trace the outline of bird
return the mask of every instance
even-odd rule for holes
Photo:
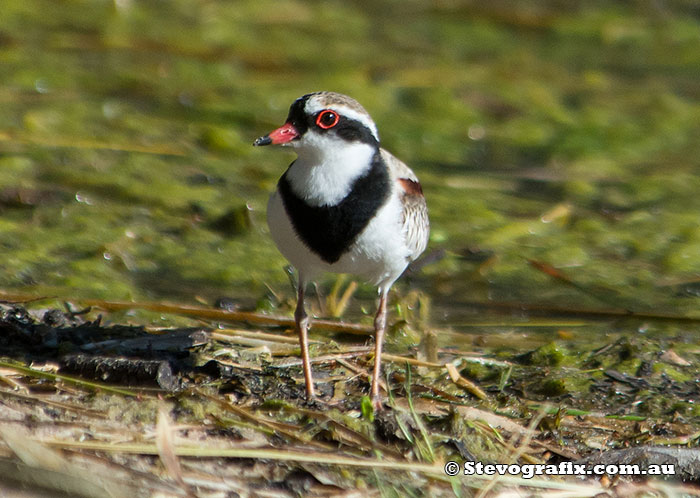
[[[297,156],[280,178],[267,204],[267,221],[271,236],[279,250],[297,271],[297,303],[294,315],[296,332],[299,336],[307,401],[316,399],[308,346],[309,319],[304,305],[306,286],[325,272],[353,274],[376,286],[379,297],[374,323],[375,346],[370,398],[375,409],[383,409],[379,389],[381,357],[387,319],[387,293],[409,264],[425,250],[429,236],[428,210],[420,182],[411,169],[381,146],[377,127],[367,111],[353,98],[336,92],[320,91],[301,96],[292,103],[285,124],[254,141],[253,146],[280,145],[294,148]]]

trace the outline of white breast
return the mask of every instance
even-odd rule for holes
[[[354,181],[369,170],[375,149],[367,144],[361,143],[350,144],[338,138],[321,137],[308,132],[305,141],[305,147],[297,148],[298,158],[292,165],[287,173],[287,178],[294,193],[312,206],[334,205],[340,202],[349,192]],[[324,140],[323,147],[318,147],[314,140]]]

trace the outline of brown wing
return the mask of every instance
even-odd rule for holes
[[[390,175],[396,184],[403,207],[402,225],[406,236],[406,244],[410,251],[409,260],[415,260],[424,251],[428,243],[429,231],[429,223],[427,205],[418,179],[411,169],[388,152],[382,149],[383,158],[388,166]]]
[[[406,244],[410,251],[410,259],[415,260],[425,249],[428,243],[429,231],[429,223],[427,205],[419,182],[405,178],[398,178],[399,186],[402,191],[403,217],[402,223],[406,237]]]

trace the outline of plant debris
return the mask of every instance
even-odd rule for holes
[[[319,400],[306,402],[296,340],[275,317],[266,324],[264,314],[233,329],[211,322],[206,326],[164,329],[109,324],[93,311],[30,310],[18,305],[5,305],[1,313],[0,404],[0,490],[22,487],[75,496],[216,496],[264,493],[280,496],[333,495],[358,489],[452,496],[516,488],[528,488],[588,496],[616,493],[631,486],[655,486],[642,476],[592,475],[582,481],[574,476],[468,475],[447,476],[444,469],[447,462],[534,465],[546,469],[565,463],[654,465],[660,462],[675,465],[675,476],[653,476],[675,482],[700,482],[696,451],[682,448],[700,440],[691,401],[699,395],[694,382],[681,375],[655,374],[655,360],[668,360],[668,355],[646,353],[635,343],[619,341],[578,356],[576,365],[565,347],[548,343],[526,354],[488,358],[440,348],[436,363],[417,360],[415,348],[409,355],[385,355],[386,407],[377,413],[366,403],[372,347],[313,341]],[[698,368],[669,361],[664,368]],[[65,458],[52,457],[57,448],[66,451]],[[682,490],[688,484],[664,484]],[[630,360],[638,369],[630,374]],[[575,367],[588,369],[574,375]],[[644,410],[626,411],[647,404]]]

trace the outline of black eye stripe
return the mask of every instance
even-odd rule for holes
[[[308,128],[306,116],[304,109],[309,98],[313,94],[307,94],[295,101],[290,107],[289,113],[286,122],[292,123],[299,133],[301,136],[306,132]]]
[[[371,129],[361,122],[336,113],[338,117],[337,123],[333,126],[326,128],[319,126],[314,127],[318,133],[332,133],[336,135],[340,138],[350,142],[357,142],[357,141],[375,146],[380,143],[375,137]],[[310,116],[308,123],[308,127],[316,126],[318,115]]]
[[[338,122],[333,126],[327,129],[318,126],[316,121],[320,113],[327,109],[322,110],[310,115],[305,112],[305,108],[308,100],[314,94],[310,94],[299,98],[292,104],[286,121],[292,123],[302,137],[310,128],[314,130],[318,133],[332,133],[344,140],[351,142],[360,142],[369,144],[373,146],[379,146],[379,141],[374,135],[373,131],[365,124],[357,120],[346,117],[336,111],[329,109],[338,116]]]

